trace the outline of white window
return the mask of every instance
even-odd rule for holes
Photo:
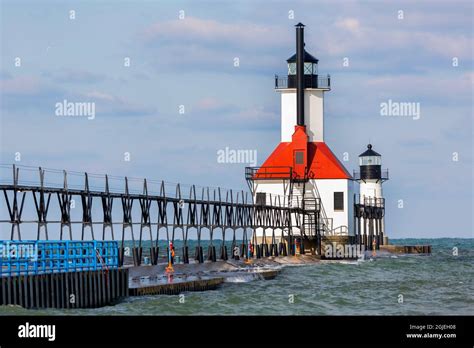
[[[360,161],[359,161],[361,166],[364,165],[381,165],[381,156],[362,156],[364,157],[360,157]]]
[[[291,75],[296,75],[296,63],[289,63],[288,66],[288,74]]]

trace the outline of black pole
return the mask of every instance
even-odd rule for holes
[[[302,126],[305,124],[304,117],[304,26],[301,22],[296,25],[296,41],[297,59],[296,63],[297,93],[297,125]]]

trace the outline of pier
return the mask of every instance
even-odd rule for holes
[[[13,165],[1,165],[2,175],[3,209],[0,222],[1,231],[10,230],[10,240],[2,240],[1,278],[2,284],[1,305],[14,304],[29,308],[89,308],[111,304],[127,296],[150,294],[174,294],[186,291],[199,291],[217,288],[233,272],[222,273],[229,267],[242,268],[246,260],[256,260],[268,258],[294,256],[305,251],[296,245],[303,240],[292,233],[295,229],[302,228],[301,223],[307,213],[300,202],[292,207],[285,206],[288,198],[275,196],[269,204],[255,203],[249,192],[204,188],[199,190],[193,185],[189,186],[188,196],[183,194],[181,185],[177,184],[170,190],[170,184],[145,179],[121,178],[110,176]],[[163,277],[170,246],[179,240],[183,245],[171,260],[177,272],[171,282]],[[257,240],[253,232],[257,228],[272,230],[273,240]],[[34,227],[37,240],[22,240],[22,230]],[[260,279],[270,279],[276,276],[277,270],[254,273]],[[188,237],[192,231],[198,239],[194,252],[189,250]],[[216,267],[211,276],[196,276],[199,265],[208,272],[214,263]],[[136,282],[136,272],[148,271],[148,283]],[[93,213],[97,205],[103,213],[99,221]],[[275,240],[276,230],[284,237],[277,246]],[[204,238],[210,242],[205,251],[201,243]],[[224,264],[231,261],[240,262],[240,266]],[[186,265],[189,269],[183,274],[179,274]],[[97,239],[97,227],[102,232]],[[18,249],[28,252],[22,256]],[[79,221],[72,216],[81,216]],[[227,245],[231,240],[230,251]],[[144,261],[156,268],[149,267]]]
[[[10,228],[10,240],[22,240],[22,225],[36,226],[36,240],[119,240],[119,266],[123,266],[125,257],[132,256],[134,266],[139,266],[143,261],[145,253],[149,256],[151,264],[157,264],[161,248],[166,248],[177,239],[182,240],[184,245],[176,254],[186,264],[192,258],[201,264],[205,260],[215,261],[221,259],[295,255],[296,249],[305,250],[300,244],[306,239],[317,239],[317,234],[323,232],[324,221],[320,219],[320,228],[309,228],[308,221],[314,221],[314,215],[320,213],[320,203],[310,210],[305,208],[309,203],[302,197],[295,197],[292,206],[288,205],[289,200],[293,200],[293,192],[289,191],[286,196],[270,195],[266,202],[255,202],[252,193],[214,188],[199,188],[190,184],[186,195],[181,185],[143,179],[114,177],[110,176],[22,166],[0,166],[3,178],[11,177],[11,183],[1,182],[0,189],[3,193],[3,203],[7,210],[3,212],[0,226]],[[195,234],[198,244],[194,251],[189,249],[188,242],[190,233]],[[257,240],[255,229],[264,229],[270,239]],[[210,241],[207,252],[203,249],[201,242],[204,238]],[[74,220],[71,207],[74,202],[76,214],[80,219]],[[92,212],[99,208],[103,214],[99,217]],[[132,248],[127,249],[125,241],[132,241]],[[225,244],[228,239],[232,241],[230,251]],[[148,251],[144,251],[145,240],[149,242]],[[55,232],[51,233],[51,225],[57,226]],[[30,211],[30,216],[24,217],[25,210]],[[167,240],[166,245],[160,245],[160,240]],[[246,180],[254,180],[248,172]],[[97,227],[102,233],[97,236]],[[90,183],[94,179],[94,190]],[[216,238],[220,240],[220,244],[215,243]],[[117,237],[117,227],[121,235]],[[249,245],[254,246],[249,252]],[[74,230],[76,226],[81,230]]]
[[[213,188],[200,188],[200,196],[195,185],[188,186],[188,195],[184,194],[180,183],[172,187],[163,181],[142,180],[12,165],[2,165],[2,178],[6,178],[5,170],[10,170],[11,182],[0,182],[5,210],[0,223],[2,230],[9,227],[11,240],[2,240],[0,305],[19,305],[26,308],[91,308],[113,304],[128,296],[137,296],[149,294],[176,294],[186,291],[199,291],[215,289],[243,270],[258,279],[272,279],[279,271],[252,271],[252,264],[270,262],[285,264],[315,262],[325,258],[323,250],[325,243],[358,244],[368,249],[374,247],[396,252],[431,252],[429,248],[390,247],[383,244],[381,237],[375,245],[373,239],[361,238],[360,227],[356,236],[342,235],[329,228],[330,222],[318,197],[305,197],[305,182],[300,179],[293,180],[289,169],[287,196],[267,195],[264,200],[255,200],[254,181],[268,175],[275,176],[275,169],[250,169],[246,172],[251,193]],[[383,214],[383,206],[360,205],[358,200],[355,205],[355,219],[364,216],[368,219]],[[36,240],[22,240],[22,226],[36,227]],[[177,272],[170,278],[166,273],[166,265],[169,260]],[[171,259],[169,247],[178,241],[182,244]],[[191,232],[197,237],[194,253],[189,247]],[[99,219],[93,208],[98,207],[102,213]],[[257,237],[256,230],[264,231],[262,239]],[[207,251],[203,246],[202,239],[208,240]],[[375,215],[363,215],[367,212],[375,211]],[[102,232],[97,239],[97,227]],[[82,217],[76,221],[73,216]]]

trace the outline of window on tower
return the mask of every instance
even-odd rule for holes
[[[288,74],[291,75],[296,75],[296,63],[289,63],[288,66]]]
[[[266,193],[264,192],[257,192],[256,195],[256,204],[259,205],[265,205],[266,203]]]
[[[295,164],[302,165],[300,164],[304,164],[304,152],[302,151],[296,151],[295,154]]]
[[[344,211],[344,192],[334,192],[334,211]]]
[[[305,62],[304,65],[303,71],[304,75],[316,75],[317,73],[317,64],[315,63]],[[296,63],[289,63],[288,66],[288,75],[295,75],[297,74],[296,67]]]
[[[379,156],[363,156],[359,158],[359,161],[361,166],[366,165],[381,165],[381,157]]]

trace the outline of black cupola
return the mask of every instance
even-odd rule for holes
[[[330,90],[330,75],[320,76],[318,70],[318,59],[306,51],[304,40],[304,26],[301,22],[294,26],[296,27],[296,38],[297,46],[296,53],[286,60],[288,68],[288,75],[284,77],[275,76],[275,89],[289,89],[298,88],[298,60],[300,59],[301,64],[302,86],[303,89],[319,89]]]
[[[304,51],[304,55],[303,59],[304,65],[304,75],[317,75],[317,65],[319,60],[310,54],[305,50]],[[297,55],[295,52],[295,54],[288,59],[287,58],[288,68],[288,75],[296,75],[296,67]]]
[[[304,88],[318,88],[318,59],[310,54],[304,49],[303,60],[303,78]],[[297,54],[295,54],[288,59],[287,58],[288,68],[288,84],[287,88],[297,88]]]
[[[370,179],[374,179],[378,180],[382,179],[381,160],[381,155],[373,150],[372,149],[372,145],[368,143],[366,151],[359,155],[360,175],[360,179],[363,180]]]

